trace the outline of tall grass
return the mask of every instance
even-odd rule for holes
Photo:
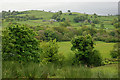
[[[58,69],[57,76],[59,76],[59,78],[91,78],[91,76],[92,74],[90,69],[88,68],[77,66],[67,66],[63,68],[59,70]]]
[[[22,78],[30,79],[39,78],[117,78],[118,76],[117,68],[113,66],[117,66],[116,65],[110,66],[103,67],[105,66],[94,68],[89,68],[82,66],[74,66],[70,65],[58,66],[55,64],[40,65],[39,63],[31,63],[21,64],[17,62],[3,61],[2,78],[17,78],[15,79]]]
[[[17,62],[10,62],[6,61],[8,62],[3,62],[3,67],[2,71],[3,69],[2,74],[2,78],[47,78],[48,77],[48,73],[46,67],[36,63],[31,63],[21,64]]]

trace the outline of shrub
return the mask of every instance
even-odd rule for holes
[[[33,30],[26,26],[22,25],[15,24],[11,24],[11,25],[4,29],[3,31],[2,44],[3,60],[10,60],[22,62],[22,61],[25,62],[33,61],[35,62],[39,62],[40,56],[39,58],[40,54],[40,50],[41,51],[39,47],[39,43],[37,39],[35,37],[36,34],[37,33],[33,32]]]
[[[80,16],[76,17],[72,20],[75,20],[73,21],[77,23],[81,21],[84,21],[88,18],[85,16]]]
[[[50,41],[51,39],[54,40],[54,39],[58,40],[58,37],[55,32],[49,30],[45,30],[44,35],[45,35],[45,39],[46,41]]]
[[[63,56],[59,54],[58,53],[58,48],[59,48],[56,42],[56,40],[51,40],[48,42],[41,42],[40,48],[42,48],[43,53],[41,55],[41,63],[44,64],[52,63],[56,63],[59,64],[57,63],[62,64]]]
[[[98,66],[101,65],[101,61],[102,61],[100,56],[98,52],[99,51],[93,50],[95,48],[93,47],[94,43],[92,37],[89,35],[85,35],[87,36],[79,36],[74,38],[71,42],[73,46],[72,46],[71,50],[75,51],[75,56],[74,60],[75,58],[74,63],[81,64],[79,63],[86,64],[89,66],[92,65],[94,66]]]

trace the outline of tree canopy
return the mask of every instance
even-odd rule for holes
[[[98,51],[94,50],[94,43],[92,37],[89,35],[85,35],[87,36],[79,36],[74,38],[71,43],[72,43],[73,46],[72,46],[71,50],[75,51],[75,56],[74,60],[75,58],[74,63],[81,64],[82,63],[83,64],[87,64],[88,66],[92,65],[97,66],[101,65],[101,61],[102,61]]]
[[[31,29],[28,27],[24,25],[15,24],[11,24],[11,25],[4,29],[3,31],[2,44],[3,60],[9,60],[22,62],[21,61],[27,62],[30,61],[39,62],[40,57],[39,59],[40,52],[39,45],[39,43],[38,41],[35,37],[36,33]]]

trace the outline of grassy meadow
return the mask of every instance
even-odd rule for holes
[[[98,50],[100,53],[103,59],[107,58],[111,58],[110,53],[111,49],[112,50],[115,43],[107,43],[99,41],[97,41],[96,43],[95,41],[95,46],[94,46],[96,50]],[[72,46],[71,42],[58,42],[59,48],[59,53],[64,54],[65,58],[66,57],[69,55],[73,55],[74,53],[75,52],[71,51],[71,46]]]

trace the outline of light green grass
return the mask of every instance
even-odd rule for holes
[[[91,69],[91,72],[95,74],[92,75],[92,78],[117,78],[118,76],[118,64],[110,64],[112,65],[108,65],[97,67],[95,67]]]
[[[106,58],[111,58],[110,53],[111,49],[112,50],[115,43],[108,43],[97,41],[95,44],[95,49],[99,51],[103,59]],[[71,42],[58,42],[59,48],[59,53],[63,53],[63,54],[66,58],[68,55],[72,55],[75,53],[72,51],[71,50],[72,45]]]
[[[98,50],[100,51],[98,52],[100,52],[103,59],[106,58],[111,58],[110,53],[111,49],[112,50],[115,43],[107,43],[98,41],[97,43],[96,41],[95,49]]]

